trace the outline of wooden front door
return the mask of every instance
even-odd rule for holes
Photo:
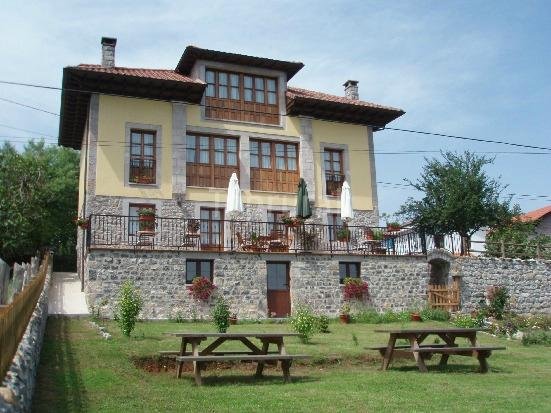
[[[267,262],[267,289],[268,315],[271,317],[285,317],[289,316],[291,312],[290,291],[289,263],[283,262]]]

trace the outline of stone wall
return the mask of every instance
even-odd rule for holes
[[[281,261],[290,263],[290,285],[291,305],[307,304],[317,311],[335,317],[342,305],[342,287],[339,283],[339,262],[361,262],[361,277],[369,284],[369,295],[368,306],[379,311],[390,309],[397,311],[427,305],[427,287],[430,277],[430,265],[424,256],[331,256],[327,254],[259,254],[241,253],[171,252],[91,250],[86,261],[86,292],[89,305],[97,305],[104,299],[108,300],[107,314],[116,300],[116,295],[123,281],[131,278],[143,294],[145,307],[142,316],[149,319],[174,317],[178,315],[187,318],[208,317],[211,303],[195,302],[188,292],[185,280],[186,259],[210,259],[214,261],[214,282],[219,288],[218,292],[229,301],[232,312],[236,312],[240,318],[255,319],[268,317],[266,261]],[[469,312],[483,298],[487,287],[493,285],[504,285],[509,289],[513,298],[513,309],[519,313],[538,312],[551,313],[551,262],[510,260],[478,258],[457,258],[441,253],[439,259],[451,260],[450,277],[456,275],[461,277],[462,309]]]
[[[36,375],[38,368],[45,327],[48,315],[48,294],[51,276],[51,264],[50,266],[45,281],[44,287],[16,353],[14,357],[12,365],[6,375],[0,389],[0,413],[30,412],[35,385]]]
[[[551,261],[545,260],[529,260],[489,258],[462,257],[453,260],[450,271],[451,275],[457,275],[461,277],[461,294],[462,310],[469,311],[475,308],[479,302],[485,298],[486,289],[491,286],[504,286],[508,289],[511,296],[511,302],[512,310],[520,314],[535,313],[551,313]]]
[[[306,304],[320,312],[332,316],[338,315],[342,302],[342,287],[339,283],[339,261],[349,261],[360,262],[362,278],[368,282],[371,292],[368,304],[378,310],[391,309],[399,310],[409,308],[420,300],[426,300],[426,285],[428,281],[427,263],[425,257],[373,256],[362,257],[338,256],[332,257],[326,254],[270,254],[183,252],[147,252],[92,250],[88,256],[86,268],[86,292],[89,305],[97,305],[107,298],[108,303],[107,314],[116,302],[116,294],[125,279],[132,279],[144,297],[144,309],[142,316],[149,319],[174,317],[179,314],[187,318],[207,317],[210,307],[208,303],[197,302],[189,295],[185,281],[185,259],[212,259],[214,263],[214,282],[218,287],[218,292],[229,301],[232,312],[236,312],[240,318],[254,319],[267,317],[267,294],[266,261],[281,261],[290,263],[290,285],[291,305]]]

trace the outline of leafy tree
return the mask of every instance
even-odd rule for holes
[[[537,221],[522,221],[518,219],[514,219],[491,229],[486,238],[486,253],[491,256],[501,257],[504,253],[505,257],[526,259],[539,257],[549,259],[551,258],[551,236],[536,233]]]
[[[79,155],[75,150],[59,147],[46,147],[43,141],[36,143],[31,141],[20,154],[10,143],[0,148],[0,235],[0,257],[10,263],[23,260],[35,254],[37,250],[46,247],[53,248],[56,253],[66,255],[73,254],[76,241],[76,229],[73,221],[77,204],[78,192]]]
[[[440,236],[456,232],[466,241],[478,230],[483,227],[492,227],[511,218],[513,212],[510,206],[510,200],[500,201],[499,198],[505,186],[488,176],[484,170],[485,166],[493,163],[493,159],[467,152],[460,154],[449,152],[442,152],[443,160],[435,159],[427,159],[421,176],[416,182],[406,181],[415,188],[425,194],[420,201],[409,198],[401,208],[399,214],[404,217],[421,230],[430,235]]]

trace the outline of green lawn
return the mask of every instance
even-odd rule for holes
[[[397,360],[388,372],[377,371],[380,365],[379,353],[363,350],[365,346],[386,342],[385,335],[372,332],[376,328],[387,326],[400,327],[400,323],[385,325],[352,324],[346,326],[335,323],[330,324],[331,333],[315,335],[311,344],[304,345],[296,338],[288,339],[287,352],[311,354],[315,358],[308,364],[292,365],[292,383],[283,384],[280,369],[267,368],[265,379],[252,379],[254,371],[250,365],[237,370],[209,369],[203,374],[204,386],[196,387],[188,371],[181,380],[176,379],[174,371],[151,373],[136,367],[133,360],[142,357],[154,357],[159,350],[178,350],[179,340],[161,334],[168,331],[214,331],[212,324],[157,322],[139,323],[131,338],[123,338],[114,323],[107,323],[108,330],[114,335],[111,341],[104,341],[86,320],[50,318],[48,322],[33,406],[33,411],[62,412],[99,411],[103,412],[208,411],[322,412],[357,411],[444,412],[549,411],[551,404],[551,348],[538,346],[526,347],[517,342],[480,335],[480,343],[507,346],[507,350],[496,352],[489,359],[491,372],[484,375],[476,373],[478,365],[476,359],[452,356],[448,368],[437,368],[437,356],[428,362],[429,374],[419,374],[413,360]],[[230,331],[288,331],[288,324],[245,324],[231,327]]]

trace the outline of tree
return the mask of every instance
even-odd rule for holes
[[[491,229],[486,238],[486,253],[491,256],[527,259],[532,258],[540,258],[551,259],[551,237],[536,232],[537,221],[523,221],[516,218],[508,222],[505,222]]]
[[[35,254],[37,250],[46,247],[52,248],[58,254],[73,255],[76,242],[76,229],[73,221],[77,204],[78,192],[79,155],[75,150],[58,147],[46,147],[43,141],[36,143],[31,141],[20,154],[12,145],[6,144],[0,148],[0,256],[9,263],[23,260]]]
[[[409,198],[401,208],[399,214],[407,219],[420,230],[430,235],[439,236],[456,232],[467,242],[478,229],[485,227],[492,227],[504,221],[509,220],[513,213],[510,204],[510,199],[503,201],[498,200],[505,187],[497,181],[489,177],[484,170],[485,166],[493,163],[493,159],[476,155],[468,151],[463,154],[448,152],[442,152],[443,160],[433,159],[427,159],[421,176],[416,182],[406,181],[415,188],[425,194],[420,201]],[[464,253],[465,245],[461,245]]]

